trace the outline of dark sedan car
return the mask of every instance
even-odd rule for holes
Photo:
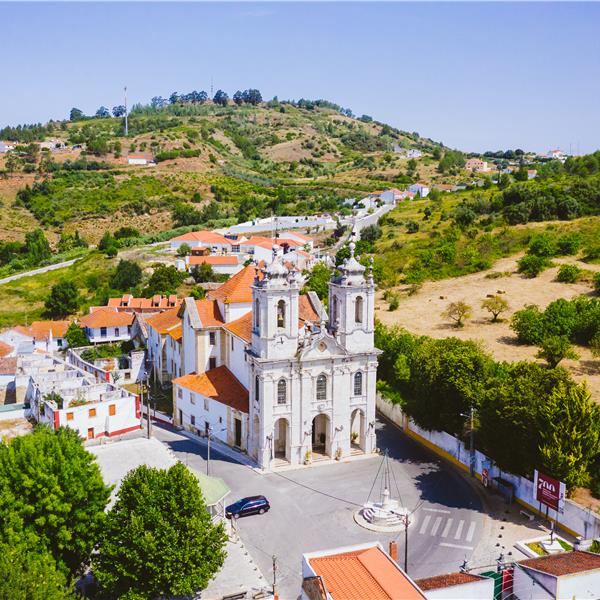
[[[226,507],[226,517],[236,519],[242,516],[254,514],[262,514],[266,512],[270,509],[269,501],[261,495],[244,498]]]

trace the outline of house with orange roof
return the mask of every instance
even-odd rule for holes
[[[163,384],[180,375],[181,371],[181,337],[182,319],[179,315],[180,308],[176,307],[146,318],[147,338],[147,355],[153,366],[152,377],[157,381]],[[178,344],[174,345],[174,342],[178,336]]]
[[[302,563],[302,587],[300,596],[301,600],[423,600],[427,598],[417,585],[384,550],[379,542],[368,543],[303,554]]]
[[[244,268],[243,261],[243,256],[239,254],[217,255],[196,255],[192,254],[176,261],[177,270],[190,272],[194,267],[205,264],[209,265],[214,273],[218,274],[231,275],[235,274]]]
[[[314,240],[312,237],[303,234],[299,232],[291,231],[285,231],[279,236],[282,238],[294,240],[311,250],[314,248]]]
[[[85,333],[91,344],[99,343],[128,341],[132,339],[132,328],[134,321],[134,314],[120,311],[115,307],[91,307],[90,312],[79,320],[80,325],[84,328]]]
[[[494,579],[476,574],[461,571],[420,579],[415,582],[424,593],[427,600],[494,600]]]
[[[195,432],[224,429],[223,440],[245,450],[258,466],[267,470],[290,464],[300,465],[314,456],[324,460],[336,457],[350,460],[357,454],[369,454],[375,451],[375,394],[377,351],[374,347],[374,285],[372,272],[357,261],[351,243],[351,254],[329,284],[329,305],[333,309],[328,316],[316,293],[301,294],[302,276],[287,260],[280,247],[270,263],[245,268],[202,300],[187,297],[177,313],[181,320],[181,375],[173,380],[174,424]],[[226,389],[239,389],[243,388],[248,404],[232,406]]]
[[[35,350],[41,350],[47,352],[55,352],[66,349],[69,346],[65,336],[71,321],[61,320],[48,320],[46,321],[34,321],[28,326],[19,325],[0,333],[0,343],[6,344],[12,348],[8,355],[15,355],[20,352],[31,352]]]
[[[223,235],[213,231],[204,230],[185,233],[170,240],[170,248],[175,251],[185,243],[191,248],[198,247],[205,247],[210,248],[212,252],[219,253],[231,252],[233,244],[232,240],[228,239]]]
[[[150,298],[140,298],[134,297],[129,293],[117,298],[109,298],[107,306],[115,309],[120,312],[124,312],[142,314],[156,313],[176,307],[181,304],[181,300],[175,294],[167,295],[155,295]]]

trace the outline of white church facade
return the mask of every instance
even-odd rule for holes
[[[274,247],[274,260],[264,268],[249,266],[202,300],[186,299],[179,310],[182,330],[181,349],[182,376],[173,380],[174,423],[203,435],[209,434],[247,453],[262,468],[267,470],[283,465],[296,465],[324,458],[343,458],[375,451],[375,411],[377,351],[374,347],[374,283],[371,268],[365,269],[354,256],[354,243],[350,255],[329,283],[328,315],[315,293],[301,294],[302,280],[298,271],[288,269],[278,248]]]

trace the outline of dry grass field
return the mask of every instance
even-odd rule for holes
[[[408,295],[410,285],[396,288],[401,294],[400,307],[395,311],[390,312],[381,292],[377,294],[376,318],[387,325],[398,324],[413,333],[438,338],[450,336],[479,341],[495,359],[506,361],[535,360],[537,349],[532,346],[518,344],[515,335],[509,325],[511,314],[529,304],[535,304],[543,308],[555,299],[562,298],[568,299],[584,294],[590,294],[590,284],[586,282],[566,284],[555,281],[559,263],[572,263],[589,270],[600,271],[600,265],[591,265],[572,259],[554,259],[555,266],[548,269],[536,278],[528,280],[517,273],[516,262],[520,255],[500,260],[489,270],[461,277],[425,283],[413,295]],[[578,381],[587,380],[594,399],[600,403],[600,359],[595,359],[587,348],[576,347],[580,360],[567,360],[563,363]],[[442,314],[451,301],[466,301],[473,309],[473,317],[459,330]],[[510,310],[501,316],[502,322],[492,323],[490,314],[480,307],[486,296],[500,293],[509,302]],[[493,279],[485,276],[493,272],[507,273],[502,277]]]

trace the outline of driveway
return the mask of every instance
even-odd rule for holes
[[[382,459],[378,457],[263,474],[221,455],[213,448],[211,452],[211,474],[222,477],[230,487],[232,500],[248,495],[263,494],[269,498],[273,509],[265,515],[242,518],[238,522],[240,536],[267,580],[272,582],[272,556],[277,556],[279,590],[282,600],[298,598],[301,582],[301,555],[307,552],[378,540],[387,548],[389,541],[397,538],[400,562],[403,566],[404,546],[404,533],[384,534],[367,531],[354,523],[353,513],[371,495],[371,499],[378,499],[381,492],[379,481],[372,487]],[[414,511],[408,537],[408,572],[414,579],[458,570],[463,560],[470,558],[485,535],[483,506],[480,497],[468,480],[453,468],[435,457],[392,425],[380,421],[377,425],[378,447],[388,450],[393,477],[392,496],[400,495],[403,504]],[[168,445],[183,462],[198,469],[206,469],[205,448],[178,433],[156,427],[155,436]]]

